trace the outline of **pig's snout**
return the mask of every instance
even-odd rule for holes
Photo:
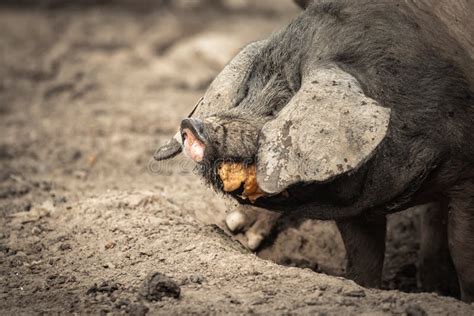
[[[190,118],[182,120],[180,129],[184,151],[186,155],[196,162],[202,162],[204,159],[204,155],[206,146],[205,143],[204,126],[201,120],[195,119]]]

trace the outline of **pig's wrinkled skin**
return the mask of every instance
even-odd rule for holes
[[[257,164],[257,183],[268,195],[257,200],[255,206],[293,216],[320,219],[335,219],[346,247],[348,259],[347,275],[362,285],[376,287],[380,284],[385,249],[386,215],[418,205],[429,204],[424,221],[420,280],[427,289],[445,291],[450,281],[432,277],[449,274],[451,261],[456,271],[462,300],[474,302],[474,147],[471,139],[474,123],[473,74],[465,70],[473,65],[469,55],[436,23],[429,25],[431,32],[418,23],[416,17],[404,1],[372,0],[316,1],[299,1],[307,9],[285,28],[264,41],[257,42],[244,49],[215,80],[192,116],[182,121],[182,143],[187,144],[186,135],[190,132],[201,142],[204,155],[202,161],[196,161],[203,175],[216,190],[223,188],[215,169],[223,159]],[[157,160],[169,158],[181,151],[181,144],[174,140],[156,153]],[[233,191],[232,196],[244,205],[250,202]],[[238,214],[230,225],[239,226]]]

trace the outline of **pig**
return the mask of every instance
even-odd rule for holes
[[[278,213],[283,216],[336,221],[347,251],[347,277],[364,286],[380,287],[384,256],[387,215],[420,205],[428,205],[422,253],[425,257],[423,268],[431,269],[424,278],[435,290],[440,280],[429,276],[442,274],[432,260],[439,257],[455,268],[462,301],[474,302],[474,147],[470,138],[474,124],[473,77],[468,70],[473,61],[467,51],[437,24],[429,25],[433,32],[420,25],[412,9],[403,1],[381,0],[318,0],[312,1],[298,1],[305,10],[288,25],[268,38],[248,45],[218,75],[188,118],[183,119],[179,131],[173,139],[156,152],[155,160],[169,159],[182,151],[193,160],[204,179],[217,191],[229,195],[243,205],[250,205]],[[256,167],[256,180],[263,195],[254,201],[244,198],[241,188],[231,192],[224,192],[218,169],[226,160]],[[439,245],[432,243],[434,235]]]

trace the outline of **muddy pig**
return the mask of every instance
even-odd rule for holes
[[[264,40],[248,45],[231,61],[213,82],[188,119],[184,119],[175,138],[156,152],[155,158],[159,160],[171,158],[183,150],[196,164],[204,178],[218,191],[228,194],[243,204],[250,204],[286,215],[336,221],[346,247],[348,259],[347,276],[362,285],[376,288],[380,283],[385,249],[386,215],[418,205],[431,203],[429,210],[433,220],[427,220],[426,236],[445,236],[438,242],[447,243],[442,256],[451,256],[458,278],[462,300],[474,302],[474,148],[471,137],[474,126],[473,80],[459,60],[470,60],[468,55],[442,27],[433,23],[430,28],[437,28],[437,32],[431,32],[417,22],[416,16],[405,1],[381,0],[322,0],[318,1],[301,1],[306,9],[286,27]],[[259,198],[248,199],[242,186],[228,193],[219,171],[228,162],[242,165],[239,171],[243,176],[254,169]],[[433,270],[427,275],[441,275],[436,264],[425,264]],[[432,256],[438,251],[425,248],[424,252]],[[452,56],[453,46],[457,54],[456,58]]]

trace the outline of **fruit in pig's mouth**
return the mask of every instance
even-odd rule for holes
[[[257,183],[256,176],[256,165],[245,165],[242,163],[222,163],[218,169],[218,173],[223,185],[223,190],[226,192],[232,192],[237,190],[243,185],[242,197],[247,198],[253,203],[259,198],[265,195],[265,194],[259,187]]]

